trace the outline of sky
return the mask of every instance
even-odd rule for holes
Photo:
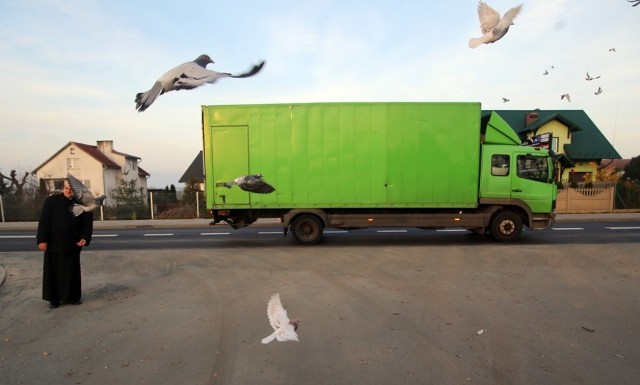
[[[467,40],[481,35],[475,0],[439,1],[368,0],[222,1],[0,0],[0,171],[32,171],[70,141],[94,145],[99,140],[113,140],[115,150],[142,158],[140,166],[151,174],[147,187],[181,186],[178,180],[202,148],[201,105],[316,102],[413,101],[482,102],[482,109],[583,109],[624,159],[640,155],[640,30],[640,7],[626,0],[539,0],[526,2],[507,35],[497,42],[470,49]],[[169,92],[159,97],[144,113],[135,111],[134,94],[148,90],[164,72],[205,52],[216,62],[207,68],[223,72],[241,73],[262,59],[268,62],[258,76],[242,79],[227,79],[189,91]],[[492,0],[487,3],[502,14],[519,2]],[[601,78],[586,82],[586,73]],[[559,98],[569,92],[572,102]],[[601,86],[602,94],[593,94]]]

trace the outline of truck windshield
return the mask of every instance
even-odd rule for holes
[[[517,175],[522,178],[543,182],[549,182],[549,169],[547,159],[546,157],[527,155],[521,155],[517,157]]]

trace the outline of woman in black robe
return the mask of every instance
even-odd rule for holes
[[[50,196],[44,202],[37,232],[37,240],[38,248],[44,252],[43,281],[43,299],[49,301],[49,308],[56,308],[62,303],[81,304],[81,281],[80,254],[83,246],[88,246],[91,240],[93,227],[93,212],[84,212],[77,217],[70,211],[73,204],[78,203],[74,198],[74,193],[69,183],[65,179],[63,193]]]

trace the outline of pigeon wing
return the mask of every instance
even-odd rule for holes
[[[496,26],[496,28],[501,29],[507,28],[514,23],[513,22],[513,21],[521,11],[522,5],[519,5],[508,10]]]
[[[280,300],[279,293],[275,293],[270,299],[267,306],[267,313],[270,324],[275,331],[289,324],[290,321],[288,317],[285,309],[284,309]]]
[[[93,194],[86,187],[83,183],[72,175],[68,173],[67,178],[74,193],[79,201],[84,204],[88,204],[92,202],[95,198]]]
[[[500,14],[496,10],[492,8],[482,1],[480,1],[478,5],[478,14],[482,33],[485,34],[493,30],[497,26],[500,19]]]

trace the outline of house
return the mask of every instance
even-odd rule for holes
[[[49,191],[58,191],[62,190],[64,180],[69,173],[81,180],[96,196],[106,194],[105,206],[114,206],[115,202],[110,198],[110,194],[118,185],[122,181],[126,181],[138,189],[142,188],[142,194],[146,204],[147,178],[151,175],[137,165],[142,158],[114,150],[112,140],[97,141],[96,146],[71,141],[64,146],[39,166],[31,172],[40,180],[40,187]]]
[[[189,166],[185,172],[179,180],[179,183],[191,183],[195,182],[199,184],[202,191],[204,188],[204,170],[203,155],[203,151],[200,151]]]
[[[494,111],[510,125],[523,141],[527,140],[538,143],[554,151],[558,156],[556,168],[558,179],[564,183],[574,182],[578,183],[592,181],[602,160],[608,160],[621,159],[621,157],[593,122],[583,110],[497,110]],[[492,111],[483,111],[484,116]]]

